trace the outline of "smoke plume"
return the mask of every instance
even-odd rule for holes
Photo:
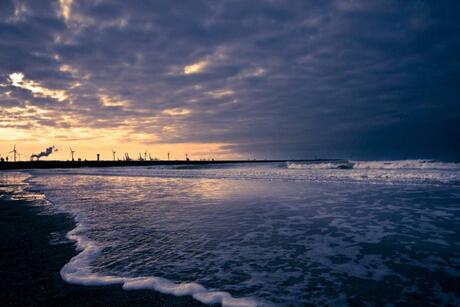
[[[33,154],[31,155],[31,159],[36,158],[37,160],[41,158],[42,157],[46,157],[52,154],[52,153],[58,151],[56,150],[58,149],[53,146],[46,148],[45,151],[43,151],[37,154]]]

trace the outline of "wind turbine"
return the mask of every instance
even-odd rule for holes
[[[147,161],[147,151],[145,151],[144,154],[144,160]]]
[[[17,154],[16,145],[15,143],[13,150],[8,153],[14,153],[14,162],[16,162],[16,156]]]
[[[116,151],[113,149],[112,148],[113,159],[115,162],[115,155]]]
[[[168,162],[170,159],[170,152],[167,153],[168,158]]]
[[[69,147],[71,155],[71,160],[74,161],[74,155],[75,151],[71,149],[73,148]]]

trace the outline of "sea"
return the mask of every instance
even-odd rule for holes
[[[90,286],[98,285],[121,284],[125,290],[148,289],[178,296],[190,296],[205,304],[229,306],[358,306],[407,305],[460,306],[460,164],[426,160],[405,160],[401,161],[348,161],[267,163],[216,165],[194,165],[33,170],[0,173],[0,181],[14,189],[16,197],[32,200],[49,214],[64,212],[73,215],[77,227],[68,233],[53,233],[50,237],[50,244],[74,241],[78,253],[62,269],[60,273],[65,282]]]

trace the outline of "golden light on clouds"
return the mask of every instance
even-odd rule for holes
[[[221,90],[211,91],[207,92],[207,94],[215,98],[221,98],[226,96],[230,96],[234,94],[234,91],[231,89],[223,89]]]
[[[169,143],[167,139],[163,138],[164,133],[179,133],[181,128],[173,122],[166,122],[158,127],[158,135],[154,133],[155,129],[141,130],[139,124],[139,119],[122,120],[113,126],[88,126],[88,119],[74,114],[61,114],[59,110],[45,109],[27,104],[23,107],[17,106],[0,109],[0,156],[8,156],[12,146],[16,144],[22,160],[29,160],[31,155],[53,145],[60,150],[42,160],[70,160],[68,149],[70,145],[76,152],[76,158],[95,160],[98,153],[102,159],[112,160],[112,147],[117,151],[117,156],[123,158],[125,153],[136,159],[139,153],[149,152],[152,157],[165,160],[170,152],[170,159],[184,160],[186,153],[192,160],[207,159],[225,159],[240,158],[237,154],[227,152],[224,147],[229,144],[209,143]],[[191,113],[191,110],[182,108],[163,109],[162,114],[170,116],[185,116]],[[148,127],[153,127],[157,125],[156,120],[145,118],[141,122]]]
[[[85,80],[85,81],[90,79],[91,75],[87,73],[83,73],[78,69],[67,64],[61,64],[59,68],[59,71],[62,72],[72,75],[74,77],[81,79],[82,81]]]
[[[70,19],[71,13],[71,8],[73,1],[74,0],[59,0],[60,8],[60,14],[64,19],[66,22]]]
[[[11,89],[15,87],[31,92],[32,97],[27,98],[19,105],[0,109],[0,156],[8,156],[12,146],[16,144],[21,155],[21,160],[29,160],[31,155],[51,146],[56,146],[59,150],[43,160],[70,160],[68,149],[70,146],[77,151],[76,158],[94,160],[99,153],[102,159],[112,159],[112,148],[116,149],[121,159],[128,152],[131,158],[137,159],[139,153],[149,152],[154,158],[167,159],[169,152],[171,159],[185,160],[185,153],[193,160],[206,159],[238,159],[239,155],[228,151],[227,146],[232,144],[186,142],[181,134],[187,131],[185,121],[193,110],[189,108],[178,107],[161,109],[157,112],[142,112],[133,108],[134,102],[107,89],[98,89],[94,97],[94,111],[81,103],[81,98],[88,99],[85,95],[71,94],[73,89],[88,86],[87,78],[80,70],[70,65],[61,63],[58,70],[62,73],[72,75],[76,80],[69,82],[64,90],[48,88],[43,81],[31,80],[23,72],[15,72],[8,75],[6,83],[0,85],[3,90],[0,94],[0,98],[13,99],[20,93]],[[184,74],[199,73],[205,69],[211,60],[196,62],[184,68]],[[232,89],[225,88],[204,93],[217,98],[235,94]],[[35,105],[34,98],[51,98],[64,104],[55,104]],[[100,112],[111,112],[119,116],[116,120],[103,116],[99,118],[93,114]],[[136,116],[127,118],[121,112],[133,112]],[[102,109],[105,107],[123,107],[123,109],[115,110]],[[193,85],[198,90],[204,90],[201,85]],[[60,60],[59,56],[55,55],[56,60]]]
[[[27,105],[23,107],[18,106],[3,108],[2,111],[8,115],[13,115],[20,114],[24,115],[25,114],[34,114],[43,115],[48,113],[49,112],[45,110],[37,107]],[[2,123],[0,123],[0,125],[2,124],[4,119],[2,119]]]
[[[182,108],[173,108],[169,109],[166,109],[162,111],[163,114],[171,116],[185,116],[191,113],[191,111],[190,109]]]
[[[110,96],[106,94],[102,94],[98,95],[100,101],[104,106],[115,107],[127,107],[131,105],[131,102],[127,100],[125,100],[117,96],[113,97]]]
[[[32,93],[34,97],[45,98],[51,98],[59,101],[63,101],[69,98],[65,90],[54,90],[44,87],[38,82],[31,80],[26,80],[24,74],[19,72],[9,74],[9,80],[13,86],[20,88],[26,89]]]
[[[77,69],[72,67],[72,66],[66,64],[62,64],[61,66],[60,64],[59,70],[62,72],[69,73],[73,75],[77,75],[78,74],[78,70]]]
[[[1,141],[11,142],[15,142],[23,140],[26,140],[30,138],[30,132],[26,129],[21,129],[10,127],[4,127],[0,126],[0,135],[2,135]]]
[[[204,60],[193,64],[185,66],[183,71],[186,75],[190,74],[194,74],[202,72],[209,64],[209,61]]]

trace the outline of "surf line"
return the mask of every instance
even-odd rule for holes
[[[67,238],[72,241],[76,242],[76,249],[79,253],[75,256],[61,269],[60,274],[64,281],[69,283],[90,286],[96,286],[122,284],[123,290],[130,290],[151,289],[166,294],[170,294],[176,296],[191,296],[195,299],[205,304],[220,304],[225,307],[242,306],[260,306],[260,303],[250,298],[235,298],[226,292],[220,291],[210,291],[200,284],[192,282],[188,283],[175,283],[163,278],[151,276],[149,277],[122,277],[106,275],[101,275],[90,271],[90,262],[101,253],[102,248],[81,234],[86,228],[82,223],[77,221],[77,227],[67,233]]]
[[[161,293],[177,296],[191,296],[198,301],[210,305],[220,304],[225,307],[248,307],[266,305],[251,298],[236,298],[227,292],[221,291],[209,290],[197,283],[193,282],[175,283],[166,279],[154,276],[140,277],[123,277],[108,275],[102,275],[91,271],[90,266],[91,261],[99,256],[103,249],[83,234],[87,228],[84,223],[85,217],[81,214],[63,209],[46,197],[46,193],[40,192],[45,198],[40,201],[44,201],[52,205],[57,210],[71,215],[74,219],[76,223],[76,227],[68,232],[66,236],[69,240],[76,243],[76,250],[78,254],[70,259],[70,261],[61,268],[60,273],[63,280],[68,283],[89,286],[96,286],[121,284],[124,290],[139,290],[144,289],[157,291]],[[40,189],[39,185],[33,182],[33,179],[40,175],[37,174],[26,173],[31,176],[27,178],[23,181],[33,187],[34,192]],[[26,192],[27,188],[22,190]]]

